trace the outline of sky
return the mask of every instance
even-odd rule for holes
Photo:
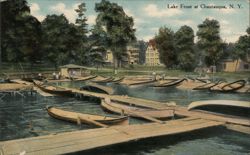
[[[136,28],[136,35],[137,39],[147,41],[152,38],[157,34],[160,27],[165,26],[172,29],[175,33],[182,25],[187,25],[193,28],[195,35],[198,29],[197,25],[201,24],[206,18],[219,20],[220,26],[220,34],[223,41],[228,42],[236,42],[241,35],[245,35],[247,27],[249,27],[249,7],[250,3],[249,0],[110,0],[110,2],[116,3],[121,6],[122,6],[126,14],[133,17],[134,21],[134,28]],[[70,22],[74,23],[77,16],[76,12],[74,11],[80,3],[85,2],[87,10],[86,12],[87,22],[90,28],[94,25],[97,14],[94,9],[95,7],[95,3],[98,3],[102,0],[28,0],[29,5],[31,10],[31,14],[41,21],[49,14],[64,14]],[[202,6],[214,6],[218,8],[205,8]],[[170,7],[174,5],[174,9]],[[225,6],[227,8],[220,8]],[[198,40],[196,36],[195,41]]]

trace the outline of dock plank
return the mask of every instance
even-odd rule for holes
[[[58,154],[69,153],[79,151],[92,149],[105,146],[127,142],[135,140],[153,137],[164,136],[175,134],[183,133],[204,128],[216,126],[224,124],[221,122],[212,121],[201,119],[195,119],[174,120],[170,121],[165,124],[152,123],[142,124],[123,126],[118,126],[107,128],[92,129],[65,133],[61,133],[56,135],[50,135],[38,137],[29,138],[17,140],[13,140],[2,142],[0,142],[1,149],[3,154],[18,154],[24,151],[28,154]]]

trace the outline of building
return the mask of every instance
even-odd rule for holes
[[[122,63],[123,65],[130,64],[138,64],[139,62],[139,48],[135,46],[129,45],[131,46],[127,46],[127,56],[122,57],[123,59],[122,58]],[[112,65],[114,61],[113,59],[113,55],[111,50],[107,50],[105,57],[105,59],[104,60],[107,65]]]
[[[240,59],[236,60],[230,59],[227,59],[223,60],[220,64],[220,70],[226,72],[230,72],[245,71],[250,71],[250,62],[243,61]]]
[[[60,71],[62,76],[66,77],[79,76],[85,76],[90,74],[90,72],[86,67],[72,64],[67,64],[69,65],[60,66]]]
[[[107,50],[107,52],[106,52],[104,61],[106,65],[107,64],[109,65],[113,64],[113,55],[111,50]]]
[[[140,51],[138,47],[134,46],[127,46],[127,52],[128,58],[127,56],[128,62],[128,64],[138,64],[139,62],[139,51]]]
[[[160,63],[159,54],[159,53],[156,47],[156,44],[155,39],[154,41],[153,39],[149,41],[148,46],[146,52],[145,65],[150,66],[161,66],[162,64]]]

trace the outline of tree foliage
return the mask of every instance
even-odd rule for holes
[[[2,56],[4,60],[13,62],[28,61],[33,63],[40,58],[41,27],[40,22],[34,17],[30,15],[30,10],[26,0],[10,0],[1,2],[1,45]]]
[[[212,20],[206,19],[202,22],[204,23],[198,25],[198,29],[197,33],[198,39],[198,44],[199,48],[205,52],[204,55],[205,55],[204,59],[207,66],[214,65],[216,65],[219,61],[220,60],[223,53],[222,48],[223,48],[222,43],[222,41],[220,37],[220,25],[218,21],[213,19]]]
[[[247,35],[240,36],[237,42],[236,43],[235,48],[234,55],[236,59],[240,58],[241,59],[247,61],[247,58],[250,57],[250,27],[248,27],[246,31],[247,33]]]
[[[184,25],[186,26],[183,26],[175,33],[174,38],[174,43],[175,49],[177,56],[177,63],[179,64],[180,68],[184,70],[191,71],[193,70],[196,64],[196,56],[194,50],[194,32],[192,28],[188,26]]]
[[[95,10],[98,14],[96,21],[97,25],[102,28],[106,34],[107,47],[113,52],[114,62],[115,65],[119,65],[122,59],[126,54],[126,47],[128,43],[134,40],[135,40],[135,29],[133,29],[134,21],[133,23],[133,18],[126,15],[122,7],[118,5],[115,3],[110,3],[109,1],[103,0],[99,3],[96,3]]]
[[[48,15],[44,20],[42,23],[43,37],[43,51],[46,59],[53,63],[56,67],[61,64],[69,63],[73,61],[73,63],[78,56],[77,54],[77,50],[79,49],[81,42],[81,37],[82,37],[77,28],[74,24],[69,24],[69,23],[65,16],[63,14],[61,15]]]
[[[167,67],[173,67],[176,63],[176,55],[174,47],[174,32],[170,29],[166,27],[161,27],[159,30],[158,34],[155,37],[156,45],[160,55],[160,61]]]

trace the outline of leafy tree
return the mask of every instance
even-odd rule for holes
[[[80,48],[78,50],[78,54],[80,55],[79,60],[81,64],[88,64],[89,60],[87,55],[88,55],[86,50],[88,50],[87,35],[86,35],[88,32],[87,26],[88,26],[86,22],[87,22],[87,19],[85,15],[86,9],[85,3],[81,3],[75,11],[77,12],[78,16],[78,17],[75,22],[76,25],[80,35],[81,35],[81,40],[80,38],[81,43],[80,44]]]
[[[6,61],[17,62],[27,60],[32,63],[40,58],[40,54],[41,28],[40,22],[34,17],[30,15],[30,10],[26,0],[9,0],[1,2],[1,22],[2,20],[1,29],[1,50],[3,53],[2,57]]]
[[[196,56],[194,52],[194,32],[192,28],[188,26],[184,25],[186,26],[183,26],[175,33],[174,38],[175,49],[178,56],[177,57],[178,64],[179,64],[181,69],[183,69],[187,71],[191,71],[195,68],[196,62]]]
[[[126,47],[128,43],[134,40],[135,40],[135,29],[133,29],[134,21],[133,23],[133,18],[126,15],[122,7],[118,5],[115,3],[110,3],[109,1],[103,0],[99,3],[96,3],[95,10],[98,14],[96,22],[99,27],[103,28],[104,31],[106,36],[107,44],[108,48],[112,51],[114,59],[114,67],[118,66],[119,67],[122,61],[122,60],[126,54]]]
[[[207,66],[212,65],[216,65],[221,58],[221,57],[223,53],[222,47],[223,49],[222,42],[222,41],[220,37],[220,25],[218,21],[213,19],[212,20],[206,19],[202,22],[204,23],[198,25],[198,29],[197,33],[198,39],[198,45],[200,49],[204,51],[205,62]]]
[[[250,55],[250,27],[248,27],[246,31],[247,33],[247,35],[240,36],[237,42],[236,41],[236,46],[235,44],[236,48],[235,53],[234,52],[235,59],[239,59],[239,58],[243,60],[247,61],[247,59]]]
[[[45,57],[45,59],[54,64],[54,65],[56,69],[58,65],[68,63],[74,61],[78,56],[76,51],[80,48],[81,42],[81,36],[77,28],[74,24],[69,24],[69,23],[65,16],[63,14],[61,15],[48,15],[44,20],[42,23],[43,37],[43,50]]]
[[[148,43],[142,40],[139,40],[138,42],[139,50],[140,48],[139,55],[139,62],[140,64],[144,64],[145,62],[146,57],[145,53],[146,55],[146,51],[148,44]]]
[[[161,27],[159,30],[158,34],[155,37],[156,45],[159,52],[160,61],[167,67],[173,67],[176,63],[176,54],[174,48],[174,32],[170,29],[165,27]]]

